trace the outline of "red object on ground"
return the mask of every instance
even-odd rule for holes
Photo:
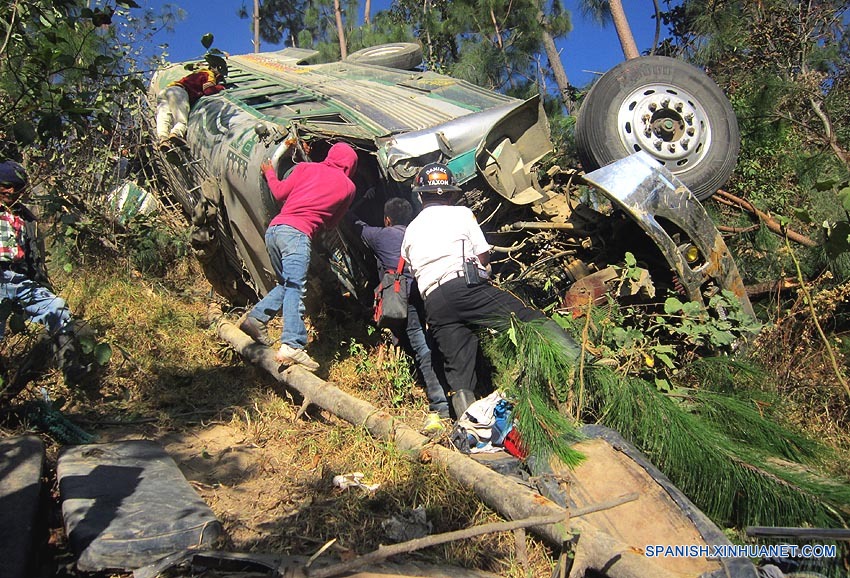
[[[504,439],[503,447],[511,455],[520,459],[525,459],[528,455],[521,437],[518,430],[514,426]]]

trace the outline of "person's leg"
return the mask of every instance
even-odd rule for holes
[[[41,286],[21,275],[17,275],[14,284],[7,284],[15,287],[12,299],[22,308],[31,321],[44,325],[51,336],[69,332],[70,328],[71,314],[65,301],[46,288]]]
[[[477,335],[462,319],[453,302],[454,295],[447,285],[436,289],[427,297],[425,307],[428,326],[443,357],[446,379],[452,391],[451,402],[457,418],[459,418],[474,399],[474,392],[477,384],[476,361],[479,343]]]
[[[9,292],[10,299],[20,307],[31,321],[44,325],[52,342],[56,361],[63,372],[67,383],[74,384],[82,382],[89,373],[90,369],[81,364],[77,340],[73,326],[71,314],[64,299],[57,296],[50,290],[28,279],[23,275],[15,275],[11,283],[4,283],[4,292]]]
[[[12,312],[14,305],[13,297],[14,295],[14,287],[10,285],[9,280],[14,273],[6,271],[0,271],[0,340],[4,339],[7,321]]]
[[[411,297],[408,306],[408,317],[403,339],[399,339],[413,356],[419,373],[424,383],[426,395],[429,401],[429,410],[438,413],[442,417],[449,417],[448,403],[444,389],[436,374],[432,365],[432,352],[427,341],[419,310]]]
[[[275,233],[282,226],[274,226],[267,229],[265,236],[266,245],[272,267],[278,284],[262,298],[247,315],[265,326],[273,316],[280,314],[282,309],[284,292],[282,266],[283,250],[279,243],[283,238]]]
[[[171,102],[171,108],[174,121],[174,124],[170,132],[170,136],[175,136],[181,139],[185,139],[190,108],[188,93],[180,87],[170,87],[176,90],[169,92],[169,98]]]
[[[171,105],[168,96],[168,91],[174,87],[169,87],[159,92],[157,98],[156,121],[156,131],[158,140],[161,141],[167,140],[174,123],[173,115]]]
[[[538,323],[540,331],[547,338],[559,344],[564,352],[575,359],[579,359],[581,348],[569,334],[539,310],[526,306],[519,298],[507,291],[486,284],[474,288],[461,296],[457,303],[458,309],[463,312],[463,319],[468,322],[478,327],[500,330],[506,329],[512,314],[523,321]]]
[[[307,332],[303,317],[305,309],[304,304],[304,299],[306,295],[306,281],[311,252],[311,240],[307,235],[293,228],[286,226],[276,227],[275,235],[279,238],[276,244],[280,249],[281,255],[281,274],[283,290],[283,298],[282,309],[284,324],[280,342],[295,349],[305,349],[307,344]]]

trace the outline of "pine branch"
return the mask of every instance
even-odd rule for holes
[[[695,359],[687,373],[693,385],[682,399],[666,394],[645,380],[593,364],[586,366],[581,380],[577,380],[575,351],[568,351],[543,322],[525,323],[513,318],[510,325],[487,344],[501,388],[514,403],[514,421],[531,454],[545,457],[554,453],[570,466],[580,462],[570,445],[580,437],[573,423],[557,411],[558,404],[584,391],[585,417],[593,415],[603,424],[613,428],[643,451],[677,486],[719,524],[743,525],[749,523],[842,524],[850,499],[849,485],[821,478],[800,464],[820,464],[831,454],[822,445],[774,422],[769,408],[776,404],[766,392],[764,373],[752,365],[729,357]],[[577,332],[587,328],[588,319],[573,329]]]

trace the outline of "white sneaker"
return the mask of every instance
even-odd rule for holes
[[[308,355],[304,349],[296,349],[286,344],[282,344],[275,356],[276,361],[286,364],[291,364],[295,363],[300,365],[309,371],[315,371],[319,368],[319,364]]]

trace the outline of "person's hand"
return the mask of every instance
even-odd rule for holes
[[[262,163],[260,167],[262,172],[273,169],[273,166],[270,160],[266,159]]]

